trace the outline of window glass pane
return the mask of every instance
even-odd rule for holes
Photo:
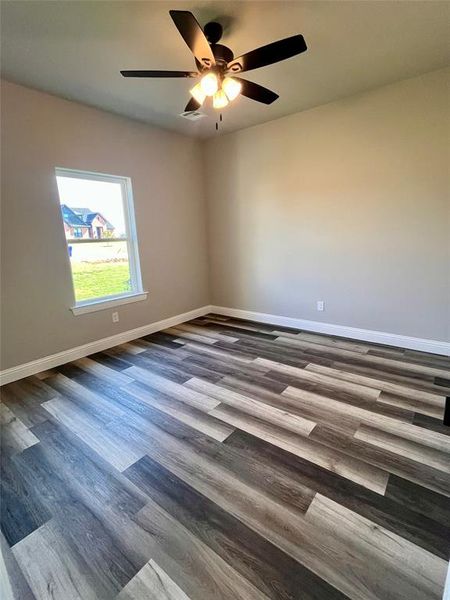
[[[142,290],[137,251],[137,240],[128,230],[129,221],[134,232],[134,216],[132,211],[131,182],[126,177],[116,177],[107,175],[84,173],[62,169],[55,169],[59,195],[61,212],[70,260],[76,303],[112,298]]]
[[[57,176],[57,180],[62,214],[67,239],[97,239],[126,237],[126,232],[122,194],[122,187],[119,182],[111,182],[74,178],[63,176]]]
[[[132,291],[129,261],[126,241],[120,242],[106,242],[78,243],[72,244],[68,243],[68,248],[72,270],[76,301],[78,302],[101,297],[128,293]]]

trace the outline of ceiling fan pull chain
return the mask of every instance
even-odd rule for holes
[[[220,124],[223,120],[223,117],[221,112],[219,115],[219,120],[216,119],[216,122],[215,126],[217,132],[219,129],[219,122]]]

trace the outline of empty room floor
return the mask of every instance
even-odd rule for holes
[[[8,385],[2,388],[2,555],[14,597],[22,599],[216,600],[265,599],[441,600],[450,544],[450,429],[442,424],[446,396],[450,395],[450,359],[434,355],[210,315]]]

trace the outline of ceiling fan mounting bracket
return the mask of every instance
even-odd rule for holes
[[[223,28],[221,24],[216,22],[208,22],[203,29],[205,36],[210,45],[216,44],[221,38],[223,34]]]

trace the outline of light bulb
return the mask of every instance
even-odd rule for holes
[[[200,83],[197,83],[190,91],[190,93],[200,106],[202,105],[206,97],[206,95]]]
[[[222,85],[222,89],[225,93],[230,101],[233,101],[240,93],[242,88],[242,84],[236,80],[227,76],[223,81]]]
[[[215,109],[219,109],[223,108],[227,106],[229,102],[227,97],[224,91],[221,89],[216,92],[213,97],[213,106]]]
[[[218,88],[218,81],[216,76],[214,73],[210,72],[201,79],[200,84],[202,89],[206,96],[213,96],[217,92]]]

